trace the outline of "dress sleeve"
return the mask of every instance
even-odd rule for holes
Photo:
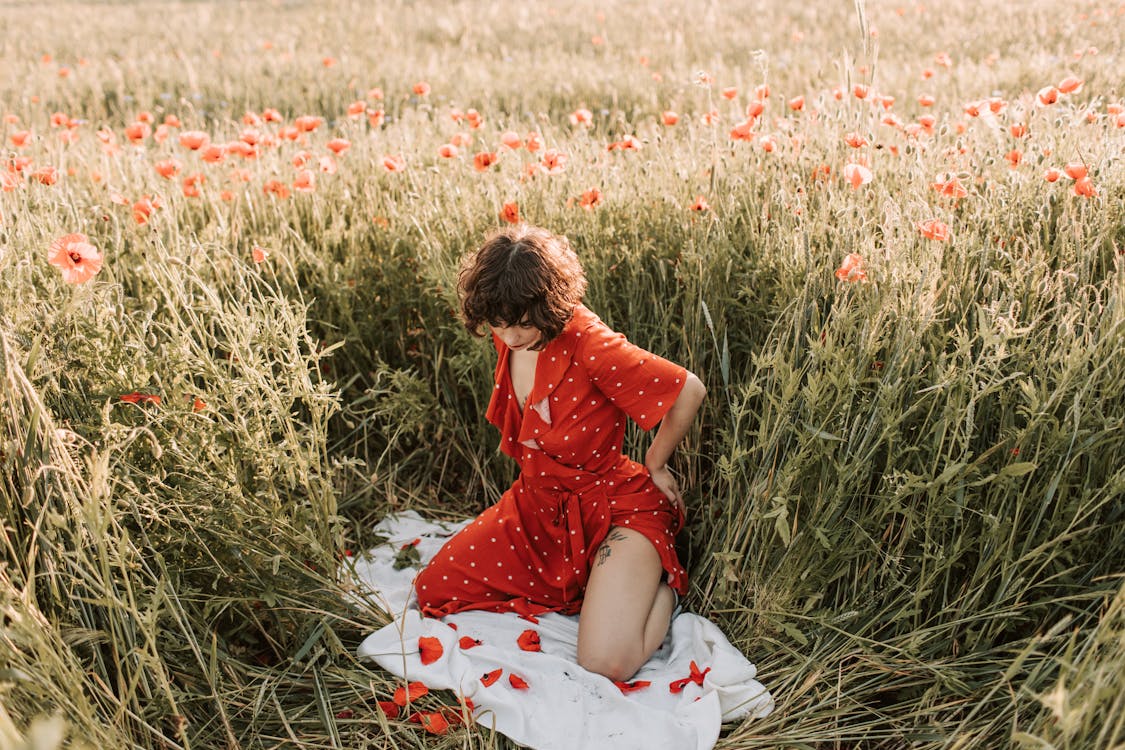
[[[632,344],[625,337],[599,321],[582,333],[584,341],[580,347],[581,357],[592,382],[614,405],[621,409],[643,429],[647,431],[658,424],[672,406],[686,382],[687,369]]]

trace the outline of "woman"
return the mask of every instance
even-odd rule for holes
[[[580,303],[587,284],[581,265],[566,239],[535,227],[521,225],[496,232],[463,263],[458,283],[464,323],[477,336],[490,329],[498,354],[494,388],[485,417],[501,431],[501,449],[518,462],[522,473],[500,500],[447,542],[414,582],[423,615],[438,617],[463,610],[512,611],[527,617],[550,611],[579,614],[578,663],[613,680],[628,680],[658,648],[667,632],[677,596],[687,592],[686,574],[674,551],[674,534],[683,526],[685,506],[667,460],[690,426],[707,391],[695,374],[629,343]],[[627,416],[646,430],[661,424],[642,465],[621,454]]]

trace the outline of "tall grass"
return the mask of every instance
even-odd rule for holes
[[[779,704],[770,718],[729,727],[719,747],[1117,748],[1124,747],[1125,497],[1125,134],[1107,105],[1121,103],[1120,8],[1090,2],[1064,11],[1055,3],[914,5],[715,3],[613,5],[362,3],[55,4],[0,8],[0,112],[7,158],[33,158],[0,195],[0,747],[510,747],[480,728],[434,738],[376,708],[395,688],[389,676],[354,661],[355,645],[386,618],[352,596],[347,560],[377,542],[370,526],[389,511],[413,508],[435,517],[462,517],[495,500],[515,475],[483,418],[494,354],[458,326],[453,285],[458,261],[516,200],[525,219],[568,234],[588,270],[590,307],[633,340],[695,370],[710,386],[700,422],[675,457],[689,494],[690,526],[680,543],[692,577],[691,607],[715,620],[755,662]],[[129,145],[122,131],[144,109],[222,141],[238,139],[244,111],[325,117],[314,133],[214,167],[169,139]],[[82,231],[107,257],[91,283],[68,287],[45,259],[51,240]],[[291,185],[299,151],[318,159],[337,135],[352,143],[312,191],[279,198],[262,191],[270,178]],[[562,174],[526,176],[541,155],[498,146],[506,130],[534,131],[569,157]],[[772,89],[754,136],[773,135],[774,151],[727,137],[760,83]],[[885,108],[850,93],[855,82],[891,96],[904,125],[934,114],[932,134],[880,124]],[[1099,194],[1089,199],[1041,175],[1068,162],[1085,162]],[[206,178],[196,198],[156,174],[153,162],[173,156]],[[1073,73],[1086,85],[1052,106],[1036,105],[1036,91]],[[850,252],[863,255],[868,280],[849,284],[832,273]],[[876,179],[854,191],[840,173],[853,159],[864,158]],[[940,173],[958,173],[968,195],[952,200],[931,187]],[[949,242],[923,239],[915,224],[934,217],[950,225]],[[379,127],[344,113],[356,98],[387,116]],[[49,122],[55,111],[83,121],[67,144]],[[964,103],[1003,97],[1002,112],[972,119]],[[436,152],[458,130],[474,141],[451,161]],[[162,206],[138,225],[129,203],[156,194]],[[572,127],[566,116],[580,106],[593,111],[593,128]],[[449,118],[452,108],[480,110],[481,129]],[[496,149],[499,165],[478,174],[471,155]],[[107,154],[93,131],[111,129],[123,148]],[[639,152],[606,149],[627,134],[642,140]],[[59,169],[52,186],[27,176],[45,164]],[[578,199],[596,186],[605,199],[588,211]],[[405,156],[405,172],[383,169],[386,154]],[[871,141],[857,150],[843,142],[850,131]],[[29,128],[34,138],[20,148],[9,137]],[[646,435],[630,432],[630,450],[642,451]]]

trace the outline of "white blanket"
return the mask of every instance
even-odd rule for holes
[[[451,535],[466,524],[428,522],[411,511],[388,517],[376,526],[376,532],[390,540],[355,560],[354,569],[362,597],[393,615],[395,621],[364,639],[357,654],[408,681],[420,681],[432,689],[448,689],[473,701],[475,722],[503,733],[519,744],[538,750],[627,750],[633,748],[648,750],[710,750],[717,740],[721,723],[747,717],[764,717],[775,707],[767,688],[755,680],[756,669],[709,620],[686,612],[674,618],[668,637],[631,682],[648,681],[650,685],[626,693],[608,679],[579,667],[576,662],[578,617],[551,613],[539,616],[537,624],[512,613],[464,612],[437,619],[421,617],[410,585],[419,568],[411,566],[395,570],[395,558],[413,545],[423,566]],[[421,663],[419,638],[437,638],[442,656],[428,664]],[[537,631],[541,651],[525,651],[516,643],[527,630]],[[499,680],[482,682],[482,676],[501,668]],[[433,641],[426,641],[429,659],[437,650]],[[528,687],[516,688],[522,678]]]

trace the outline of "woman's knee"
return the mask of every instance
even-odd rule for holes
[[[589,671],[606,677],[611,680],[618,681],[626,681],[638,671],[645,661],[644,657],[639,653],[624,653],[619,649],[595,649],[587,648],[579,650],[577,662],[580,666]]]

